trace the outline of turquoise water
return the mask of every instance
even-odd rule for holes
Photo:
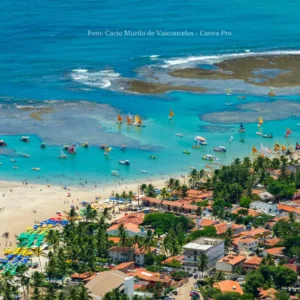
[[[294,119],[265,122],[264,133],[272,132],[275,139],[264,139],[254,134],[257,130],[256,123],[246,125],[245,143],[240,143],[239,124],[230,124],[227,132],[205,132],[201,126],[210,125],[200,120],[199,115],[215,111],[236,110],[236,105],[246,102],[236,99],[236,94],[231,97],[232,107],[227,107],[223,104],[229,100],[225,95],[206,95],[181,92],[176,92],[155,96],[134,95],[121,92],[121,81],[116,84],[117,79],[137,76],[134,70],[143,70],[141,77],[147,69],[189,65],[192,61],[207,65],[225,55],[245,54],[245,48],[255,53],[275,51],[283,53],[287,51],[297,52],[300,48],[299,3],[263,0],[258,5],[248,0],[238,1],[182,2],[177,0],[153,3],[142,1],[129,1],[115,0],[104,3],[83,0],[54,2],[30,0],[25,1],[1,1],[4,8],[0,17],[1,27],[0,64],[1,73],[0,92],[1,101],[5,103],[20,103],[25,99],[32,99],[33,103],[42,100],[83,100],[110,104],[124,114],[140,114],[145,121],[146,128],[122,126],[111,130],[151,146],[152,150],[129,149],[124,153],[116,146],[107,158],[98,147],[78,148],[77,154],[65,160],[58,160],[61,145],[53,145],[44,150],[39,148],[41,139],[32,132],[23,132],[21,125],[17,136],[7,135],[8,130],[3,123],[0,133],[14,153],[0,156],[0,179],[77,184],[84,182],[101,184],[124,178],[125,182],[144,177],[160,177],[170,174],[186,174],[190,166],[202,167],[208,163],[201,159],[202,155],[212,153],[213,147],[223,145],[227,147],[227,154],[216,154],[222,163],[229,163],[233,157],[249,155],[253,144],[259,148],[261,142],[268,146],[273,146],[276,140],[287,145],[294,145],[299,138],[298,121]],[[134,37],[88,37],[88,30],[99,31],[153,30],[178,31],[222,31],[231,32],[231,36],[205,37],[201,36],[181,37],[138,36]],[[207,137],[208,145],[200,149],[191,149],[195,135]],[[247,101],[266,101],[266,96],[247,96]],[[27,144],[19,142],[19,136],[30,134],[31,142]],[[286,126],[294,132],[288,141],[283,138]],[[118,159],[129,159],[132,164],[128,167],[118,165]],[[110,175],[111,170],[118,170],[121,176],[117,179]],[[171,108],[175,113],[174,120],[168,120],[168,113]],[[32,158],[25,158],[14,155],[27,152]],[[295,96],[286,96],[279,99],[300,100]],[[32,172],[31,167],[41,167],[41,172]],[[13,169],[12,156],[16,159],[17,169]],[[230,144],[228,139],[232,133],[235,141]],[[148,159],[149,154],[156,155],[156,160]],[[182,154],[184,150],[192,151],[190,155]],[[142,174],[139,170],[148,170],[148,175]],[[182,133],[184,138],[177,137],[174,133]],[[80,73],[78,69],[87,70]],[[119,91],[112,91],[113,87]]]

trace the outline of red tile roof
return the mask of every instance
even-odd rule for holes
[[[260,265],[263,259],[263,258],[257,256],[253,256],[251,257],[244,262],[244,265],[256,266],[257,267]]]
[[[277,245],[278,243],[282,241],[282,239],[278,238],[270,238],[265,240],[265,245],[268,246],[273,247]]]
[[[129,271],[126,273],[130,276],[132,276],[140,278],[142,280],[148,281],[151,282],[160,282],[168,284],[171,283],[171,279],[172,280],[169,276],[163,275],[159,273],[156,273],[148,271],[144,268],[138,268],[133,271]]]
[[[264,250],[269,254],[272,255],[279,255],[279,256],[283,255],[283,249],[284,251],[285,247],[275,247],[273,248],[268,249]]]
[[[240,294],[243,294],[243,291],[239,283],[235,281],[229,280],[225,280],[213,284],[213,287],[218,289],[221,290],[222,293],[227,292],[236,292]]]
[[[218,235],[225,233],[227,229],[227,223],[222,223],[218,224],[214,225],[214,226],[216,229]]]
[[[161,263],[163,264],[167,264],[172,262],[173,261],[183,262],[184,258],[184,255],[180,255],[182,256],[172,256],[166,259]]]
[[[246,257],[242,255],[235,254],[231,254],[229,255],[228,255],[219,260],[218,263],[219,263],[223,262],[234,266],[235,265],[236,265],[244,261],[245,259],[246,261]]]
[[[140,232],[140,227],[139,229],[138,225],[130,223],[125,223],[124,226],[126,230],[134,232]],[[112,231],[118,230],[118,228],[120,224],[115,224],[113,225],[107,229],[108,233],[110,231]]]
[[[272,298],[270,299],[275,299],[275,296],[277,292],[278,291],[273,288],[270,288],[265,290],[261,288],[257,289],[259,290],[259,298],[262,299],[267,299]]]

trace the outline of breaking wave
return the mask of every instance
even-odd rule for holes
[[[164,60],[162,67],[165,68],[169,68],[175,66],[185,65],[191,63],[202,63],[211,64],[220,62],[225,60],[239,58],[254,56],[260,56],[264,55],[268,56],[277,55],[298,55],[300,54],[300,50],[279,50],[260,52],[252,52],[248,50],[244,50],[246,51],[242,53],[236,53],[216,55],[204,56],[206,55],[200,56],[195,56],[172,58],[173,59]]]
[[[120,74],[115,72],[114,70],[110,69],[98,71],[90,71],[86,69],[73,69],[70,75],[73,80],[80,83],[93,87],[104,89],[108,88],[111,84],[112,81],[118,79],[120,76]]]

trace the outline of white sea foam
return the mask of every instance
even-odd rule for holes
[[[255,52],[248,51],[241,53],[224,54],[218,55],[204,56],[191,56],[180,58],[175,58],[167,60],[164,60],[164,64],[161,66],[164,68],[170,68],[168,67],[183,65],[195,62],[196,63],[204,63],[211,64],[220,62],[226,60],[230,59],[247,57],[254,56],[258,56],[265,55],[269,56],[276,55],[290,55],[295,54],[299,55],[300,54],[300,50],[273,50],[275,51]]]
[[[114,70],[110,69],[98,71],[91,71],[83,69],[74,69],[76,70],[72,70],[71,75],[70,73],[71,78],[75,81],[89,86],[98,88],[105,89],[111,86],[111,81],[115,80],[120,77],[120,74],[115,72]]]

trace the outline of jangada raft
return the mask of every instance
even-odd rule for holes
[[[207,140],[205,138],[200,136],[196,136],[195,139],[195,140],[197,143],[198,144],[203,145],[207,145]]]
[[[68,153],[71,154],[76,154],[76,147],[77,146],[73,145],[72,146],[68,148]]]

